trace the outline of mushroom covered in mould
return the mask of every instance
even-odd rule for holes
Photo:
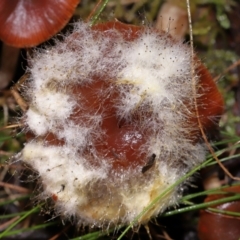
[[[35,46],[49,39],[63,28],[72,16],[76,7],[81,0],[9,0],[0,0],[0,20],[1,24],[0,29],[0,39],[7,44],[16,47],[20,48],[29,47]]]

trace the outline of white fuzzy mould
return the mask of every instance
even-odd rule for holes
[[[35,94],[33,103],[37,110],[43,115],[47,116],[51,116],[51,118],[58,119],[66,119],[69,117],[73,110],[73,108],[75,104],[71,99],[70,101],[70,96],[67,95],[62,93],[52,91],[48,91],[46,88],[45,91],[37,92]],[[43,108],[43,104],[44,102],[44,106]]]
[[[133,41],[126,41],[118,31],[113,29],[102,32],[91,29],[86,23],[78,22],[75,27],[73,34],[66,37],[63,42],[58,42],[56,46],[36,53],[31,62],[29,88],[24,92],[30,100],[30,107],[24,117],[27,128],[42,139],[37,138],[27,143],[22,152],[23,160],[37,171],[42,180],[45,198],[53,196],[58,213],[67,217],[74,216],[83,224],[90,225],[104,225],[122,223],[129,223],[163,191],[193,167],[204,160],[206,151],[204,144],[194,143],[188,138],[189,131],[196,130],[197,124],[186,123],[189,116],[188,108],[193,107],[190,64],[191,54],[189,47],[179,42],[175,42],[166,34],[161,35],[149,30],[139,32],[138,38]],[[154,165],[145,173],[141,171],[145,164],[134,168],[117,170],[112,168],[113,159],[121,160],[115,149],[109,149],[113,157],[109,157],[107,150],[102,152],[97,150],[100,145],[104,146],[107,129],[102,129],[101,124],[106,118],[105,112],[110,109],[101,110],[104,106],[104,100],[116,93],[118,97],[112,100],[118,121],[126,120],[129,126],[141,132],[146,131],[146,140],[139,148],[139,152],[146,156],[144,161],[147,165],[148,157],[155,153]],[[75,99],[76,95],[73,91],[75,87],[90,87],[96,80],[96,76],[106,83],[107,89],[101,89],[95,93],[97,97],[93,97],[99,104],[98,108],[88,113],[86,109],[84,99]],[[161,212],[168,206],[176,203],[179,195],[175,189],[141,218],[139,223],[144,223]],[[48,132],[53,133],[58,141],[55,145],[49,145],[51,141],[47,141]],[[126,142],[129,135],[124,135]],[[139,118],[134,118],[136,113]]]
[[[75,60],[76,62],[76,54],[72,52],[65,52],[63,57],[61,57],[61,53],[57,52],[52,52],[51,54],[47,54],[48,52],[47,50],[41,59],[41,61],[39,61],[38,57],[34,60],[34,64],[32,69],[31,70],[34,81],[32,84],[34,88],[39,90],[46,87],[46,84],[50,81],[54,81],[57,77],[58,84],[62,85],[66,84],[66,79],[76,75],[74,69],[72,69],[68,67],[71,63],[71,65],[76,65]]]
[[[48,126],[48,121],[45,116],[40,114],[32,109],[29,109],[26,114],[26,123],[29,129],[30,128],[33,132],[34,130],[34,134],[39,135],[45,135],[49,129]]]
[[[93,180],[97,180],[106,178],[106,169],[88,169],[79,163],[81,160],[75,156],[73,151],[69,152],[69,149],[65,149],[65,147],[53,147],[55,146],[47,147],[41,143],[31,142],[26,145],[23,151],[24,159],[26,162],[30,162],[33,168],[38,170],[39,174],[43,180],[43,184],[45,187],[45,196],[48,197],[56,193],[63,203],[67,202],[69,203],[65,206],[67,211],[72,211],[71,208],[72,205],[79,205],[86,202],[85,195],[73,195],[74,192],[80,192],[87,184]],[[63,186],[67,189],[62,190]]]
[[[184,88],[181,86],[183,82],[190,81],[191,78],[190,73],[190,67],[189,63],[191,58],[189,50],[179,42],[173,44],[167,39],[167,35],[160,37],[155,33],[146,32],[141,38],[125,47],[125,52],[128,52],[128,56],[123,59],[126,63],[125,67],[119,72],[117,81],[120,83],[131,84],[133,85],[129,95],[124,94],[123,101],[120,107],[120,111],[129,112],[136,108],[144,99],[151,103],[154,111],[158,112],[163,100],[167,100],[174,105],[184,95],[191,90],[191,84],[189,84]],[[174,87],[177,91],[171,91]],[[129,47],[132,51],[127,51]]]
[[[88,135],[94,130],[89,127],[82,127],[77,125],[72,122],[71,122],[61,131],[57,132],[58,137],[62,139],[65,139],[67,145],[71,146],[75,148],[85,147],[85,145],[90,136]]]

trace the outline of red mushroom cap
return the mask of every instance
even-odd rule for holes
[[[200,240],[208,240],[223,239],[232,240],[239,239],[240,233],[240,218],[224,214],[217,213],[206,209],[200,212],[200,217],[198,225],[198,235]],[[222,190],[225,192],[229,192],[229,194],[220,194],[210,195],[205,199],[204,203],[210,202],[215,200],[219,200],[227,196],[232,196],[233,194],[240,193],[240,186],[232,186]],[[213,206],[211,207],[219,210],[233,212],[240,212],[240,201],[234,201],[232,202],[228,202]]]
[[[61,29],[62,29],[71,17],[76,7],[80,0],[12,0],[0,0],[0,20],[1,24],[0,29],[0,39],[9,45],[22,48],[23,47],[30,47],[35,46],[45,41],[51,37]]]

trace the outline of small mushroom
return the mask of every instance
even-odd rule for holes
[[[210,240],[221,239],[232,240],[239,239],[240,235],[240,218],[232,216],[214,212],[207,209],[200,212],[200,217],[198,227],[198,235],[200,240]],[[234,202],[229,202],[213,206],[214,209],[222,211],[239,212],[240,210],[240,201],[232,201]],[[222,194],[217,194],[215,195],[211,195],[206,198],[204,202],[208,202],[220,199],[226,197],[226,195]],[[240,192],[239,186],[234,186],[224,189],[225,192],[229,192],[228,197],[234,194]]]
[[[50,38],[55,34],[61,29],[62,29],[72,16],[75,9],[80,0],[34,0],[2,0],[0,3],[0,20],[1,24],[0,29],[0,39],[7,44],[10,45],[21,48],[26,47],[30,47],[35,46],[45,41]]]

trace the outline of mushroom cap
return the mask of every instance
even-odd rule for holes
[[[53,47],[35,53],[29,68],[31,79],[25,93],[30,106],[24,117],[25,127],[31,135],[22,152],[22,160],[38,172],[44,184],[43,198],[51,196],[55,203],[57,214],[68,217],[73,215],[84,225],[108,227],[131,222],[139,216],[138,223],[144,224],[164,210],[168,205],[176,203],[181,195],[181,190],[178,186],[170,191],[166,190],[191,169],[205,159],[206,147],[202,140],[198,122],[199,118],[205,131],[212,130],[216,125],[218,117],[223,111],[222,98],[214,82],[204,66],[196,59],[194,64],[195,72],[193,76],[191,66],[191,50],[189,46],[171,38],[168,34],[147,28],[128,25],[116,21],[95,25],[92,29],[88,23],[79,22],[75,24],[74,31]],[[196,115],[194,96],[197,101],[199,116]],[[193,87],[197,88],[197,94],[193,96]],[[196,78],[196,84],[192,84],[192,77]],[[160,193],[163,197],[160,201]]]
[[[240,201],[232,201],[211,206],[212,209],[208,209],[201,210],[200,215],[198,226],[198,236],[200,240],[204,240],[221,239],[235,240],[240,234],[240,218],[236,216],[230,216],[227,212],[234,212],[238,213],[240,210]],[[240,189],[239,184],[235,186],[231,186],[227,188],[222,189],[221,191],[227,194],[218,194],[210,195],[203,201],[206,203],[213,201],[220,200],[226,197],[234,196],[234,194],[240,193]],[[213,209],[221,211],[226,211],[226,212],[218,213],[211,210]]]
[[[6,0],[2,0],[0,3],[0,20],[1,24],[0,29],[0,39],[7,44],[10,45],[21,48],[24,47],[30,47],[35,46],[45,41],[51,37],[61,29],[62,29],[71,17],[76,7],[80,0],[12,0],[10,1]]]

